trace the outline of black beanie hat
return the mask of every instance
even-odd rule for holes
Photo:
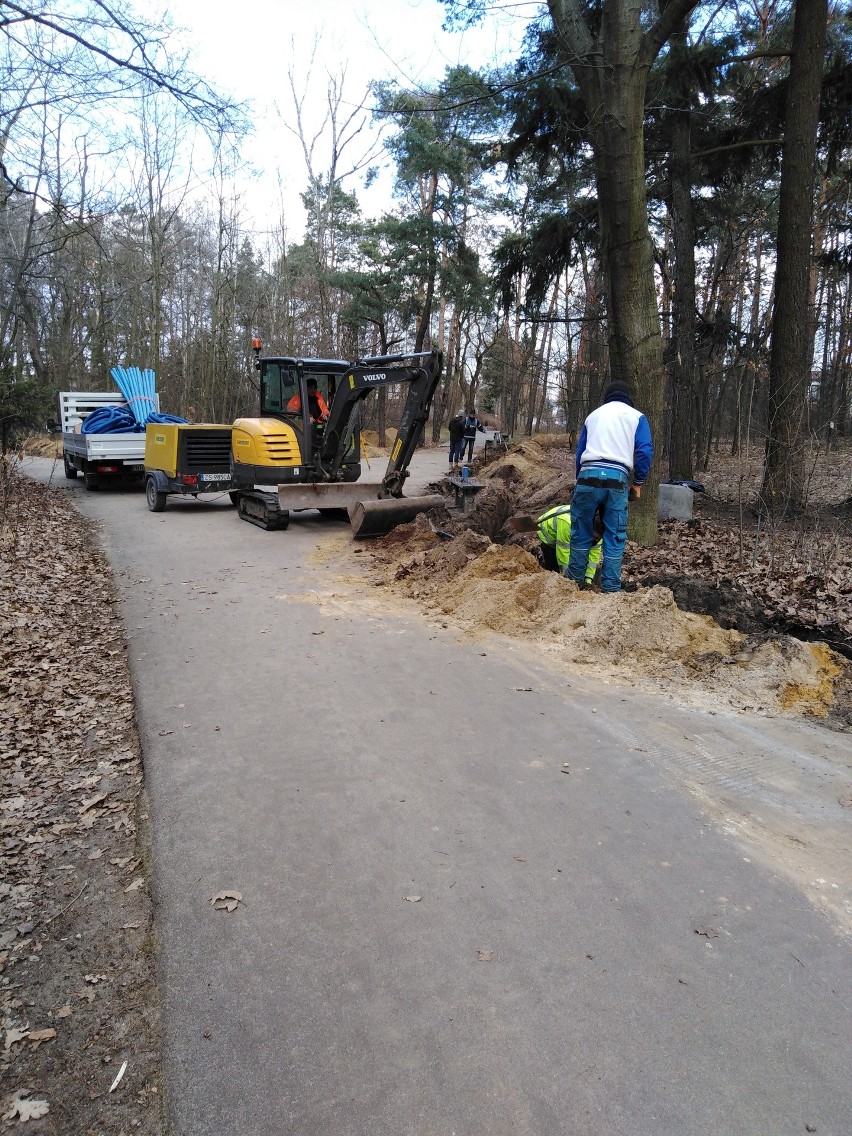
[[[603,403],[616,400],[623,401],[629,401],[632,406],[632,394],[631,389],[627,382],[620,380],[613,380],[608,384],[603,393]]]

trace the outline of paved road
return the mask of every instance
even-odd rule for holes
[[[669,768],[697,736],[710,763],[764,744],[828,779],[844,740],[809,727],[691,712],[579,676],[569,683],[496,640],[476,643],[413,612],[382,611],[375,589],[359,603],[356,556],[346,526],[304,513],[282,534],[242,525],[226,503],[170,503],[164,514],[148,514],[142,495],[69,488],[82,511],[98,522],[123,595],[149,798],[170,1133],[175,1136],[702,1136],[846,1135],[852,1131],[850,941],[784,877],[764,866],[734,832],[714,823]],[[244,897],[234,914],[213,911],[209,897],[232,888]]]

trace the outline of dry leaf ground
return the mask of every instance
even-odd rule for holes
[[[145,816],[141,765],[129,671],[110,570],[84,521],[62,495],[19,476],[13,464],[0,466],[0,832],[4,868],[0,890],[0,1132],[78,1136],[161,1132],[157,1006],[144,832]],[[109,1090],[125,1060],[128,1068],[114,1092]]]

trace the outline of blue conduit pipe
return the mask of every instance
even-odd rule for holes
[[[98,408],[87,416],[82,425],[81,432],[86,434],[115,433],[142,433],[148,423],[187,423],[185,418],[156,412],[155,383],[155,372],[151,370],[142,371],[138,368],[124,368],[116,367],[111,369],[111,374],[126,401],[126,406],[111,406]]]

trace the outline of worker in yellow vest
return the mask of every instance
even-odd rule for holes
[[[571,517],[570,505],[552,507],[537,518],[520,516],[510,519],[508,526],[517,532],[536,532],[541,543],[541,562],[547,570],[556,571],[567,577],[567,569],[570,557]],[[594,517],[594,533],[596,540],[591,549],[584,582],[587,587],[593,582],[602,554],[603,526],[599,516]]]

